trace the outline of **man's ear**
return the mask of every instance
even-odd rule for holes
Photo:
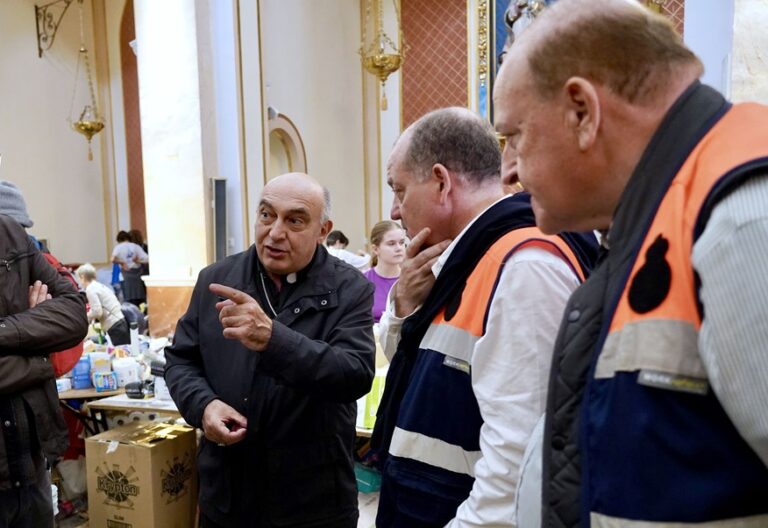
[[[596,140],[598,130],[601,123],[601,111],[599,95],[594,84],[581,77],[571,77],[564,85],[564,89],[566,120],[567,125],[574,133],[577,139],[580,151],[588,150]]]
[[[330,220],[321,223],[321,229],[320,233],[318,237],[318,242],[321,246],[324,243],[327,236],[332,230],[333,226],[333,222]]]
[[[432,171],[430,176],[436,184],[439,194],[440,203],[445,203],[452,187],[452,182],[453,176],[449,170],[444,165],[437,163],[432,166]]]

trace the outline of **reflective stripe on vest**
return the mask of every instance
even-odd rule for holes
[[[390,447],[390,454],[401,458],[414,459],[427,464],[457,473],[466,474],[474,477],[474,466],[482,456],[481,451],[468,451],[442,440],[396,427],[394,431]]]
[[[752,174],[745,169],[759,168],[762,175],[768,166],[768,107],[757,105],[736,105],[723,115],[692,150],[664,194],[633,261],[616,308],[606,305],[604,318],[610,323],[608,336],[601,346],[593,377],[586,388],[581,425],[582,497],[592,528],[726,528],[768,526],[768,470],[737,430],[708,384],[707,374],[699,355],[698,340],[701,323],[692,258],[694,235],[702,210],[721,182],[739,183],[732,178]],[[638,219],[637,231],[644,229],[643,219]]]
[[[768,527],[768,515],[760,515],[731,519],[697,523],[665,522],[639,521],[618,518],[600,514],[594,512],[590,514],[590,520],[591,528],[763,528]]]
[[[662,201],[638,253],[628,280],[612,318],[609,332],[596,367],[596,378],[610,378],[617,372],[629,372],[647,369],[660,371],[672,375],[706,378],[705,372],[698,353],[698,333],[701,323],[697,302],[694,272],[691,262],[694,228],[703,205],[714,187],[724,175],[753,160],[768,156],[765,106],[753,104],[734,105],[692,152],[675,177]],[[667,276],[670,280],[668,294],[662,298],[660,291]],[[631,288],[637,282],[633,307]],[[749,130],[750,134],[739,134],[738,130]]]
[[[419,345],[420,351],[412,379],[422,380],[428,378],[429,387],[412,385],[406,393],[389,450],[399,460],[413,460],[459,474],[474,476],[474,465],[481,456],[479,448],[479,427],[483,421],[472,389],[470,372],[475,346],[485,333],[485,322],[500,275],[506,262],[514,252],[524,248],[537,247],[552,253],[563,259],[580,279],[584,277],[574,253],[560,237],[544,235],[537,227],[515,229],[503,236],[492,245],[478,263],[468,278],[456,311],[447,321],[444,307],[435,317]],[[422,391],[428,391],[431,398],[449,391],[452,398],[457,398],[454,407],[443,410],[422,408],[425,397]],[[452,379],[451,384],[442,383],[447,379],[438,369],[446,367],[460,371],[460,377]],[[451,420],[461,431],[447,432],[442,436],[433,431],[452,429],[437,427],[443,420]]]

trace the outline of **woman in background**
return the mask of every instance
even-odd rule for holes
[[[133,229],[129,231],[129,235],[132,242],[133,242],[142,248],[144,252],[148,254],[148,246],[144,238],[142,231],[138,229]],[[142,275],[149,275],[149,263],[142,263]]]
[[[129,233],[125,231],[120,231],[117,236],[117,240],[118,244],[114,248],[112,256],[112,262],[119,264],[123,276],[122,287],[122,293],[125,301],[139,306],[146,301],[146,293],[145,286],[141,278],[142,272],[142,264],[148,263],[148,256],[142,247],[131,241],[131,237]]]
[[[87,263],[77,268],[76,273],[85,290],[89,305],[87,314],[89,322],[99,320],[102,330],[108,334],[113,345],[130,344],[129,328],[122,312],[120,303],[110,288],[96,280],[96,270],[91,264]]]
[[[370,241],[372,248],[372,267],[364,275],[375,286],[373,310],[373,316],[376,323],[378,323],[385,308],[388,294],[392,286],[400,274],[400,266],[405,256],[405,231],[394,221],[381,221],[374,226],[370,235]]]

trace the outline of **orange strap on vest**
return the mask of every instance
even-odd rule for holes
[[[462,296],[462,302],[457,312],[449,322],[445,321],[445,309],[441,310],[434,320],[432,324],[448,324],[461,328],[475,336],[479,337],[483,335],[485,317],[497,280],[498,275],[504,261],[512,253],[528,247],[538,247],[556,255],[563,259],[583,283],[585,279],[584,273],[575,254],[567,243],[562,238],[543,234],[537,227],[514,229],[503,236],[492,245],[467,279],[467,283]]]
[[[694,272],[691,261],[693,234],[701,209],[713,189],[723,176],[754,160],[768,156],[768,108],[755,104],[739,104],[730,109],[693,150],[673,180],[663,199],[644,240],[611,322],[610,333],[619,331],[626,325],[643,321],[663,319],[689,323],[696,329],[700,328],[701,322],[698,310]],[[640,285],[653,285],[650,291],[641,292],[649,305],[637,312],[638,302],[632,306],[630,291],[635,280]],[[668,288],[665,282],[666,270],[669,274]]]

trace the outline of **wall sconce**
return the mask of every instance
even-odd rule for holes
[[[70,4],[74,1],[72,0],[56,0],[42,6],[35,5],[37,37],[38,57],[41,58],[44,51],[49,50],[53,44],[59,25]],[[82,0],[77,1],[82,2]]]

